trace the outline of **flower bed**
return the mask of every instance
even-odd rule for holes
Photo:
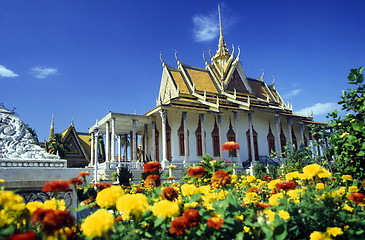
[[[72,218],[63,201],[53,199],[44,203],[36,202],[24,204],[22,198],[12,191],[0,190],[0,238],[17,239],[164,239],[365,239],[364,184],[348,175],[334,176],[320,165],[314,164],[308,165],[299,172],[292,172],[278,179],[263,178],[259,180],[253,176],[238,176],[232,174],[232,166],[222,161],[206,156],[202,162],[187,170],[187,174],[180,183],[161,184],[159,180],[160,168],[157,162],[147,163],[144,175],[146,183],[129,187],[113,186],[107,184],[94,186],[85,185],[85,176],[89,173],[83,173],[76,179],[72,179],[68,182],[52,181],[45,185],[44,191],[65,191],[69,186],[84,187],[84,198],[91,189],[97,193],[96,198],[92,196],[81,202],[79,210],[87,208],[93,209],[92,213],[78,223]]]

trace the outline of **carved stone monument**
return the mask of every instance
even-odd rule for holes
[[[59,156],[47,152],[39,146],[35,144],[32,136],[28,130],[27,127],[19,117],[15,116],[13,112],[6,109],[0,105],[0,167],[60,167],[62,168],[66,167],[65,160],[60,160]]]

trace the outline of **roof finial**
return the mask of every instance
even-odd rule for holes
[[[177,61],[179,62],[179,60],[177,55],[177,51],[176,49],[174,54]]]
[[[49,137],[48,141],[51,141],[54,137],[55,136],[54,131],[54,116],[52,113],[52,118],[50,128]]]
[[[220,10],[220,6],[218,3],[218,15],[219,19],[220,33],[220,37],[223,37],[222,25],[221,16]]]
[[[165,61],[164,63],[162,56],[162,51],[160,51],[160,60],[162,64],[163,67],[165,65]]]

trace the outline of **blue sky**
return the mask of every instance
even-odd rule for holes
[[[221,4],[224,37],[230,51],[232,44],[241,48],[241,59],[245,73],[250,77],[259,78],[264,68],[266,82],[270,84],[274,77],[276,87],[285,100],[292,103],[295,112],[306,113],[313,111],[315,120],[324,122],[326,113],[336,108],[343,89],[348,89],[347,76],[350,69],[365,66],[365,0],[273,0],[247,1],[235,0],[222,2],[214,1],[189,1],[71,0],[0,0],[0,103],[10,110],[14,108],[24,122],[37,131],[40,140],[47,140],[52,113],[55,118],[55,132],[62,132],[73,120],[78,131],[87,132],[88,128],[110,111],[115,112],[142,114],[154,108],[158,94],[162,70],[159,58],[160,53],[167,64],[176,67],[174,53],[177,49],[179,59],[186,64],[204,68],[202,53],[216,50],[218,41],[218,28],[217,5]]]

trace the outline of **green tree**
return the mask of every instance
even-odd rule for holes
[[[60,133],[56,133],[52,139],[48,142],[47,143],[47,150],[48,152],[53,154],[57,154],[62,158],[64,158],[66,156],[66,152],[70,150],[70,145],[66,143],[61,134]]]
[[[39,143],[39,140],[36,132],[35,129],[34,129],[30,127],[28,126],[30,125],[26,125],[27,129],[32,136],[33,139],[35,143]]]
[[[362,72],[364,67],[357,69],[352,69],[348,76],[348,83],[358,87],[354,89],[349,89],[343,92],[342,100],[338,102],[342,106],[342,110],[349,112],[344,116],[339,116],[337,110],[328,115],[333,118],[329,125],[334,131],[330,138],[331,148],[336,160],[335,167],[341,174],[348,174],[361,180],[365,178],[365,128],[364,124],[365,120],[365,96],[364,94],[365,84],[363,83],[364,77]]]

